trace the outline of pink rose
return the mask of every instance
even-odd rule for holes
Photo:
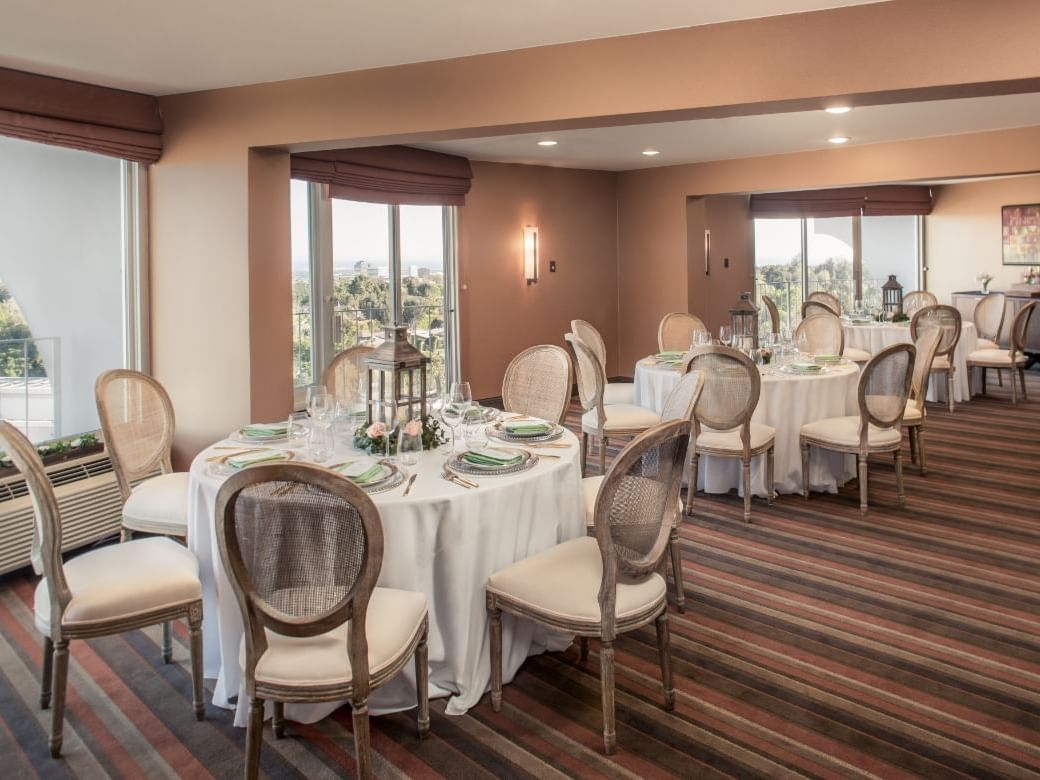
[[[404,427],[404,433],[408,436],[419,436],[422,432],[422,423],[418,420],[410,420]]]
[[[380,422],[375,422],[369,426],[366,432],[367,436],[372,439],[379,438],[385,436],[387,431],[385,423]]]

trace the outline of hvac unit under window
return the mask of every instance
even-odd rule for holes
[[[54,487],[62,520],[63,532],[62,547],[64,551],[88,545],[119,532],[123,502],[111,462],[103,452],[48,466],[45,470]],[[0,574],[29,565],[34,521],[34,510],[25,480],[19,473],[0,480]]]

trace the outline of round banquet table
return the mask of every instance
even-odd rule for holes
[[[753,421],[775,428],[774,489],[779,493],[800,493],[802,489],[802,473],[799,435],[802,425],[824,418],[858,414],[857,389],[859,369],[853,362],[826,367],[821,375],[798,375],[785,373],[772,366],[763,366],[759,403],[752,417]],[[635,404],[661,413],[665,400],[680,378],[679,371],[644,359],[635,364]],[[810,486],[813,491],[836,492],[839,486],[855,476],[855,457],[813,447],[810,454]],[[697,489],[710,493],[725,493],[734,488],[743,495],[740,458],[699,457]],[[767,459],[764,455],[752,459],[752,494],[764,498],[767,494],[765,472]]]
[[[384,556],[377,585],[423,592],[428,600],[430,697],[449,697],[448,714],[462,714],[477,703],[490,684],[490,668],[484,585],[489,575],[503,567],[585,533],[578,444],[575,436],[566,431],[561,441],[572,446],[550,450],[560,459],[542,458],[533,469],[514,475],[470,477],[481,486],[470,490],[440,478],[445,452],[422,453],[418,465],[402,468],[418,475],[409,496],[403,497],[404,485],[372,496],[380,512],[384,534]],[[197,456],[190,467],[188,545],[199,559],[204,601],[205,676],[217,679],[212,703],[228,709],[246,701],[238,656],[244,632],[240,612],[218,552],[215,519],[216,495],[225,478],[213,474],[205,458],[231,451],[209,448]],[[503,673],[509,682],[527,656],[548,649],[564,649],[571,640],[503,615]],[[370,695],[370,709],[376,714],[416,707],[414,665],[409,663],[397,677]],[[315,722],[346,702],[315,704],[286,704],[286,717],[301,723]],[[353,449],[340,449],[332,462],[362,455]],[[236,708],[235,725],[245,727],[248,707]],[[238,443],[226,440],[213,445],[232,446]],[[296,460],[304,460],[303,451],[297,450]]]
[[[845,346],[865,350],[873,356],[886,347],[899,343],[911,343],[909,323],[901,324],[883,323],[854,324],[847,322],[843,322]],[[953,353],[954,377],[954,401],[965,402],[970,400],[972,391],[971,380],[966,364],[967,355],[976,349],[977,339],[977,332],[973,322],[962,322],[961,336]],[[934,373],[930,378],[926,401],[946,402],[946,376]]]

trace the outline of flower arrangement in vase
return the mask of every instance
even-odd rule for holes
[[[356,429],[353,439],[354,447],[374,455],[397,454],[398,441],[399,437],[391,437],[388,453],[386,439],[390,432],[385,423],[377,421],[367,426],[362,426]],[[430,451],[445,443],[447,439],[437,421],[427,414],[421,420],[421,434],[423,451]],[[404,424],[404,431],[406,435],[415,435],[420,432],[418,420],[412,420]]]
[[[1023,281],[1027,284],[1035,285],[1036,284],[1040,284],[1040,270],[1034,267],[1029,267],[1023,274]]]
[[[993,278],[991,274],[983,272],[976,276],[976,280],[980,283],[981,287],[981,293],[988,293],[988,287]]]

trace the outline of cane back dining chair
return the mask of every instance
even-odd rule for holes
[[[954,394],[955,372],[954,353],[959,342],[962,330],[962,320],[960,312],[957,308],[947,305],[936,305],[922,308],[915,313],[910,323],[910,337],[915,342],[922,327],[935,327],[941,331],[941,339],[932,363],[931,373],[943,374],[946,378],[946,391],[948,407],[951,414],[954,410]]]
[[[761,377],[754,363],[739,350],[720,346],[708,346],[695,349],[688,358],[688,370],[704,374],[704,386],[695,407],[691,445],[689,484],[687,494],[686,513],[691,514],[698,481],[699,458],[703,455],[741,460],[742,480],[745,523],[751,520],[751,460],[761,455],[766,454],[766,479],[767,501],[772,504],[774,488],[774,458],[775,428],[751,421],[761,393]]]
[[[1015,316],[1010,331],[1010,342],[1009,349],[979,349],[969,354],[966,361],[969,373],[976,368],[982,371],[981,384],[982,393],[986,394],[986,369],[996,369],[999,377],[1002,370],[1010,371],[1012,402],[1017,404],[1018,396],[1015,380],[1016,368],[1021,385],[1023,400],[1026,400],[1025,367],[1027,360],[1024,352],[1030,320],[1037,305],[1037,301],[1031,301],[1020,309]]]
[[[821,300],[810,300],[803,301],[801,311],[803,319],[813,315],[820,315],[824,314],[828,315],[837,316],[829,305]]]
[[[581,474],[585,477],[589,438],[594,437],[599,445],[599,474],[606,474],[606,450],[611,436],[635,436],[660,422],[660,417],[653,411],[633,404],[621,403],[608,405],[604,403],[604,389],[603,372],[592,349],[572,333],[565,336],[572,349],[575,363],[579,399],[584,410],[581,420]]]
[[[43,575],[34,593],[34,623],[44,638],[40,702],[42,709],[52,708],[49,748],[53,758],[61,755],[70,640],[113,635],[183,617],[189,624],[193,708],[196,719],[203,720],[202,595],[198,562],[188,549],[166,537],[151,537],[100,547],[62,561],[62,524],[56,497],[35,447],[10,423],[0,420],[0,445],[24,478],[34,506],[35,515],[31,556],[35,573]]]
[[[999,349],[1001,332],[1004,324],[1006,309],[1006,299],[1003,293],[994,292],[986,295],[979,301],[974,310],[972,315],[977,334],[976,349]]]
[[[803,496],[809,499],[810,447],[857,455],[861,514],[868,510],[868,474],[867,459],[870,454],[892,452],[894,457],[898,499],[901,506],[905,503],[901,453],[901,425],[909,394],[916,351],[912,344],[900,343],[882,349],[863,369],[858,382],[859,415],[826,418],[802,425],[799,436],[802,460]]]
[[[594,353],[600,365],[604,386],[604,404],[634,404],[634,382],[609,382],[606,374],[607,356],[605,343],[599,331],[589,322],[579,319],[571,320],[571,332],[584,342]]]
[[[794,342],[800,352],[812,355],[842,355],[844,351],[844,333],[840,319],[828,311],[822,311],[805,317],[797,325],[794,335]]]
[[[924,307],[938,305],[938,299],[933,293],[923,290],[917,290],[906,293],[903,297],[901,303],[901,307],[904,314],[911,317],[919,310]]]
[[[694,315],[684,312],[673,312],[665,315],[659,323],[658,340],[659,351],[680,351],[684,352],[690,349],[693,344],[695,332],[709,332],[702,320]]]
[[[814,291],[807,296],[807,300],[812,301],[820,302],[827,306],[835,316],[841,316],[841,306],[839,298],[831,293],[823,291]]]
[[[690,422],[692,431],[693,412],[703,387],[704,378],[699,372],[689,372],[687,362],[682,378],[669,394],[662,410],[662,421],[686,420]],[[683,511],[681,499],[677,505],[669,540],[669,553],[671,558],[677,610],[684,613],[685,601],[685,594],[682,576],[682,563],[678,529]],[[586,514],[587,533],[591,536],[595,535],[594,525],[596,500],[606,476],[585,477],[582,482]]]
[[[771,331],[773,335],[779,335],[781,331],[780,318],[780,314],[777,305],[770,296],[762,295],[761,299],[769,315],[771,327]]]
[[[562,424],[565,420],[570,401],[573,378],[573,370],[570,356],[565,349],[554,345],[539,345],[528,348],[513,358],[506,370],[502,387],[503,406],[505,411],[523,414]]]
[[[122,524],[123,540],[129,539],[133,532],[140,532],[187,538],[188,472],[172,472],[171,447],[175,427],[174,410],[168,395],[160,383],[144,373],[127,369],[117,369],[101,373],[95,384],[96,404],[107,451],[112,462],[123,499]]]
[[[263,464],[234,474],[222,486],[217,497],[217,538],[221,557],[242,616],[244,633],[239,657],[249,701],[245,777],[257,777],[266,699],[272,701],[274,737],[284,735],[284,702],[351,701],[358,777],[371,777],[368,699],[370,692],[396,676],[414,655],[417,689],[419,738],[429,732],[426,597],[421,593],[376,587],[383,556],[383,537],[379,513],[368,494],[338,473],[312,464]]]
[[[367,375],[366,358],[374,351],[374,347],[363,345],[354,345],[336,354],[323,373],[322,383],[334,399],[344,404],[360,403],[364,401],[363,380]]]
[[[942,334],[938,328],[924,326],[920,331],[914,344],[916,352],[909,395],[901,425],[907,429],[912,463],[917,465],[922,475],[926,473],[926,457],[924,437],[924,424],[926,416],[925,399],[928,387],[928,379],[933,359],[940,342]]]
[[[660,572],[665,559],[673,514],[677,504],[690,432],[687,420],[678,420],[653,427],[629,443],[615,459],[598,494],[595,509],[595,537],[575,538],[495,572],[487,581],[486,592],[490,629],[491,701],[494,711],[502,709],[502,611],[580,637],[599,637],[604,749],[610,755],[616,747],[614,692],[614,642],[617,636],[652,622],[656,624],[665,708],[674,709],[675,698],[670,663],[670,644],[665,581]]]

